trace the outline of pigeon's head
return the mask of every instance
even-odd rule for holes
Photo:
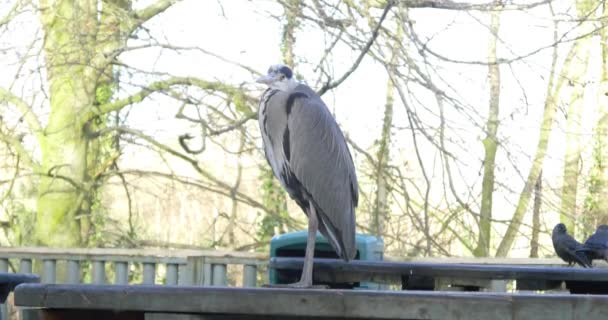
[[[298,83],[293,77],[293,73],[291,69],[287,66],[282,64],[277,64],[269,67],[267,74],[257,79],[256,82],[265,84],[269,87],[273,89],[277,89],[283,91],[289,91],[293,89]]]
[[[567,230],[566,226],[562,223],[559,223],[554,227],[553,232],[554,233],[566,233],[567,231]]]

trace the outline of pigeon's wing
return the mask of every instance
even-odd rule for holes
[[[564,234],[562,237],[563,248],[571,259],[573,261],[584,267],[591,267],[592,265],[587,255],[583,252],[584,246],[582,245],[568,234]]]

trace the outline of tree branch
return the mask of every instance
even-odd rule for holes
[[[16,96],[6,89],[1,87],[0,88],[0,102],[7,102],[14,105],[21,113],[23,117],[28,125],[31,131],[38,136],[42,133],[42,127],[37,117],[32,111],[30,106],[24,101],[20,98]]]
[[[209,172],[202,168],[199,164],[198,160],[180,152],[155,140],[155,139],[138,130],[126,127],[121,126],[117,127],[106,128],[100,131],[98,135],[103,135],[114,131],[131,135],[141,139],[149,143],[155,147],[187,162],[201,175],[223,189],[228,191],[223,193],[228,196],[233,187],[225,182],[219,179]],[[270,212],[265,206],[249,196],[237,190],[235,193],[238,198],[252,206],[264,209],[268,212]],[[290,217],[288,221],[292,223],[296,220]]]
[[[224,83],[206,80],[190,77],[173,77],[168,79],[152,83],[148,87],[143,89],[139,92],[131,96],[99,106],[91,111],[91,114],[87,115],[86,119],[90,119],[94,116],[106,114],[110,112],[117,111],[129,105],[140,102],[153,93],[163,91],[178,85],[185,85],[197,87],[204,90],[215,91],[219,91],[231,97],[231,99],[235,104],[246,103],[248,102],[255,103],[256,99],[245,94],[241,89]]]
[[[321,96],[328,91],[338,86],[348,78],[358,67],[364,57],[368,52],[375,41],[379,34],[379,30],[382,24],[391,8],[394,4],[394,1],[390,0],[386,6],[378,23],[373,31],[372,36],[361,51],[358,57],[355,61],[351,68],[344,73],[339,79],[333,82],[329,82],[324,85],[317,93]]]
[[[159,14],[163,12],[170,7],[181,0],[158,0],[158,1],[150,5],[145,8],[136,11],[132,14],[133,20],[129,27],[129,33],[130,33],[147,21]]]
[[[36,162],[32,158],[25,148],[20,140],[11,135],[9,135],[0,130],[0,139],[6,143],[10,146],[15,149],[15,151],[21,160],[27,165],[35,172],[41,172],[42,170],[41,166]]]
[[[449,0],[400,0],[404,7],[411,8],[431,8],[449,10],[466,10],[489,11],[516,10],[524,10],[551,3],[554,0],[543,0],[536,2],[523,4],[517,4],[513,3],[509,4],[498,4],[494,2],[473,4],[475,3],[461,2],[456,2]]]

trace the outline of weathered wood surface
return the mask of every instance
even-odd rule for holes
[[[156,263],[185,264],[188,257],[203,256],[217,263],[227,262],[228,263],[237,263],[241,260],[254,264],[259,261],[266,261],[268,258],[268,254],[231,251],[211,250],[178,250],[151,248],[137,249],[103,248],[53,248],[31,247],[0,247],[0,258],[34,259],[53,260],[99,261],[104,261],[109,262],[116,261],[120,262],[124,261],[146,263]]]
[[[235,263],[234,260],[244,259],[248,262],[242,264],[265,264],[268,260],[268,254],[233,251],[213,250],[173,249],[147,248],[135,249],[113,248],[59,248],[37,247],[0,247],[0,258],[37,259],[73,260],[79,261],[88,260],[146,262],[182,264],[187,257],[208,257],[210,263]],[[444,263],[469,264],[532,265],[550,265],[563,266],[564,262],[557,258],[478,258],[456,257],[405,257],[385,256],[385,261]],[[608,265],[600,262],[603,267]]]
[[[332,259],[315,259],[314,265],[315,277],[320,280],[334,282],[348,282],[375,281],[384,279],[399,279],[403,276],[422,276],[481,279],[534,280],[542,279],[547,280],[598,281],[608,281],[608,269],[602,268],[592,268],[588,269],[575,267],[543,266],[501,265],[478,264],[442,263],[410,262],[366,261],[357,260],[348,262]],[[280,270],[302,270],[303,258],[272,258],[268,267]]]
[[[22,283],[36,283],[40,282],[40,278],[38,276],[31,274],[24,274],[6,273],[2,272],[0,275],[0,303],[5,303],[8,293],[12,291],[18,285]]]
[[[8,311],[5,304],[7,298],[10,292],[13,291],[16,286],[23,283],[36,283],[40,282],[40,278],[36,275],[30,274],[18,274],[12,273],[0,272],[0,302],[2,305],[0,308],[0,320],[4,319],[8,319]],[[32,314],[27,312],[22,314],[22,319],[33,319]],[[7,266],[2,268],[4,272],[9,268]]]
[[[23,307],[45,308],[46,319],[77,319],[68,315],[76,312],[81,319],[93,318],[94,313],[105,312],[106,319],[113,319],[112,313],[121,319],[145,319],[143,315],[159,313],[181,315],[190,319],[244,319],[298,318],[303,319],[334,318],[367,319],[478,319],[506,320],[521,319],[608,319],[608,296],[594,295],[524,294],[461,292],[390,291],[283,289],[153,286],[64,285],[24,284],[15,289],[15,305]]]

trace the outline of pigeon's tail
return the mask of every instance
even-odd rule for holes
[[[588,248],[582,247],[583,248],[576,249],[575,255],[574,256],[578,264],[586,268],[592,268],[592,260],[590,256],[594,254],[593,250]]]

